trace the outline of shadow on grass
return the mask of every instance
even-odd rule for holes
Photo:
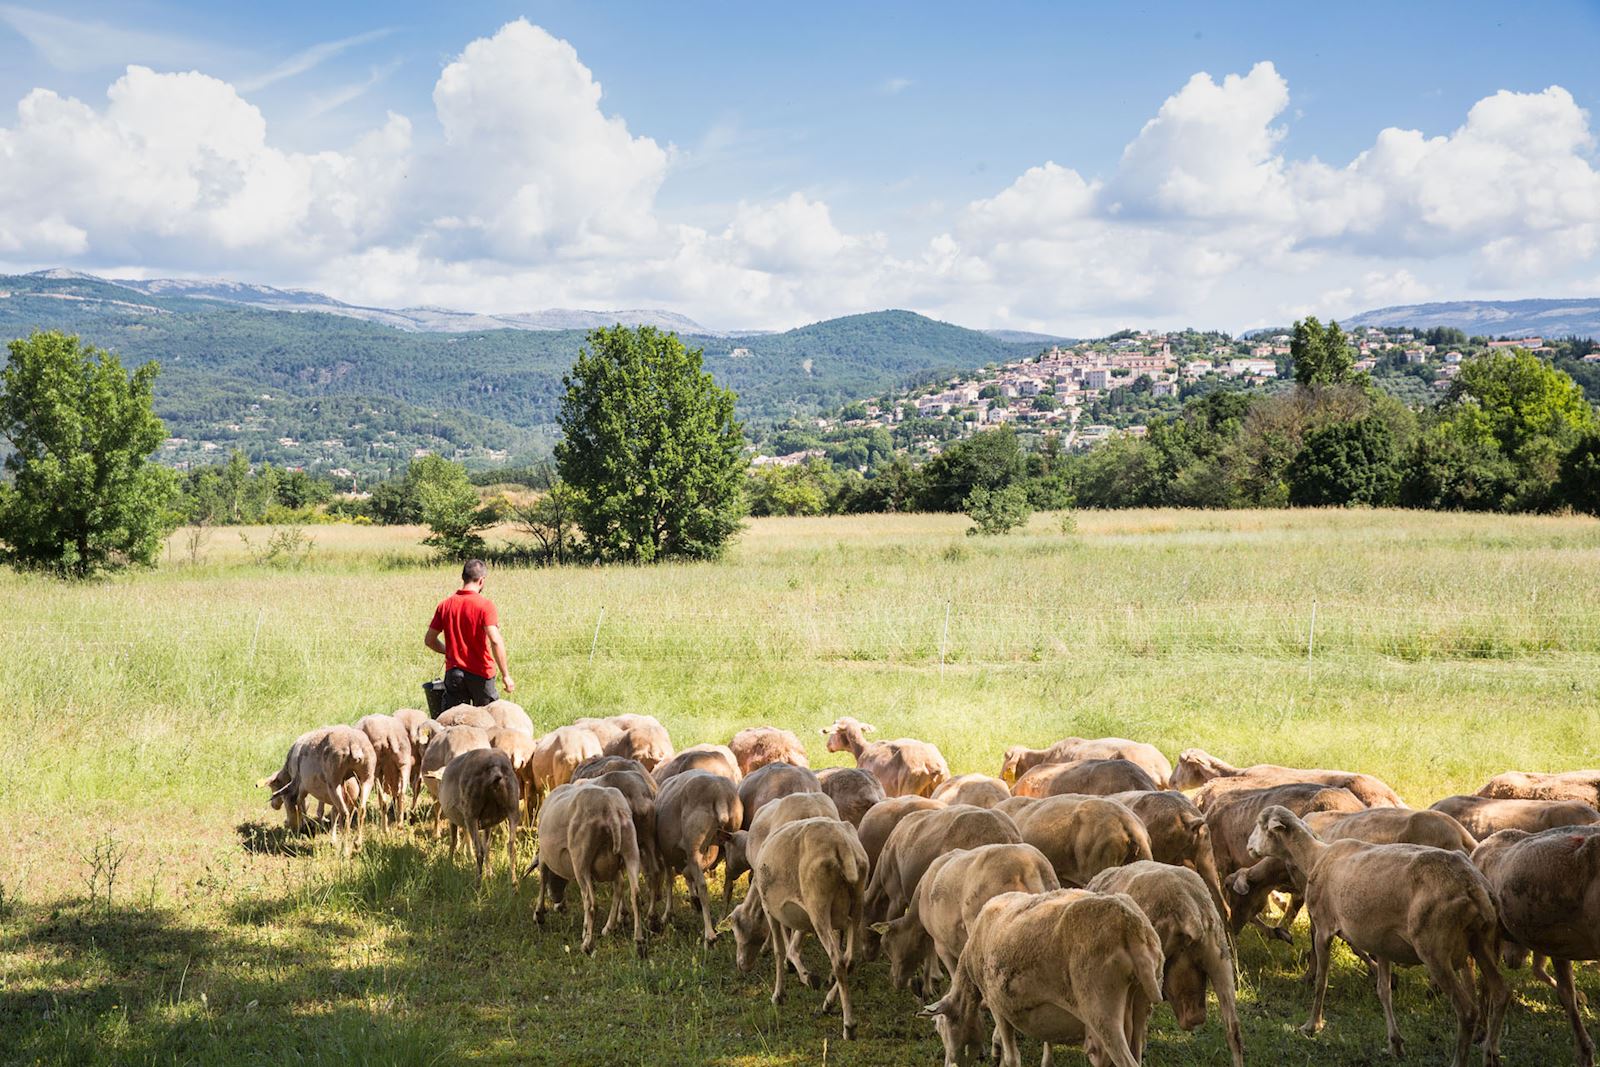
[[[291,856],[307,856],[313,852],[314,842],[303,832],[292,831],[283,824],[269,824],[256,820],[248,820],[237,825],[236,830],[241,846],[248,853],[260,855]]]

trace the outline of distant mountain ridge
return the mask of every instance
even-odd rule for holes
[[[1569,299],[1531,299],[1508,301],[1453,301],[1389,307],[1362,312],[1344,321],[1346,327],[1375,326],[1395,326],[1425,328],[1456,327],[1471,335],[1518,337],[1523,336],[1561,337],[1565,336],[1600,337],[1600,298],[1573,298]]]

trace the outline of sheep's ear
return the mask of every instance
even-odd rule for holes
[[[264,788],[270,784],[272,776],[268,776],[260,779],[255,782],[255,788]]]
[[[1249,882],[1248,869],[1241,869],[1229,880],[1229,884],[1234,893],[1241,895],[1246,895],[1249,890]]]
[[[891,929],[891,924],[887,922],[876,922],[869,925],[871,929],[880,936],[887,936]]]
[[[870,733],[877,732],[877,727],[868,723],[861,722],[857,724],[862,733]]]
[[[716,924],[715,929],[721,932],[726,932],[733,931],[734,927],[732,911],[726,915]]]
[[[438,780],[442,779],[442,771],[435,769],[423,773],[422,778],[429,779]]]
[[[819,728],[819,734],[823,736],[828,736],[832,732],[831,728]]]
[[[951,1014],[947,1003],[948,997],[935,1002],[924,1006],[918,1012],[919,1017],[929,1019]]]
[[[293,779],[271,794],[270,800],[279,800],[287,795],[294,785]]]

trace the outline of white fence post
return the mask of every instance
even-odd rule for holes
[[[1313,657],[1318,603],[1314,598],[1312,605],[1308,638],[1307,657],[1309,670],[1311,666]]]
[[[247,657],[247,665],[253,665],[258,639],[264,615],[264,609],[258,609],[257,617],[252,634]]]
[[[947,600],[940,650],[940,676],[943,680],[946,659],[949,625],[951,610],[951,601]]]
[[[591,643],[591,648],[588,659],[589,666],[591,665],[595,654],[599,634],[605,611],[605,607],[601,606],[598,616]]]

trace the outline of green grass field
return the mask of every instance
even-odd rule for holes
[[[686,907],[643,962],[618,938],[584,958],[572,913],[535,928],[532,879],[513,893],[502,862],[481,890],[425,831],[372,834],[355,860],[341,861],[325,841],[287,840],[253,781],[276,769],[289,742],[306,728],[420,703],[420,683],[440,670],[420,640],[433,603],[454,586],[450,569],[428,565],[410,530],[317,526],[311,560],[297,571],[255,565],[233,531],[218,531],[193,565],[179,535],[160,570],[80,587],[0,576],[6,740],[0,746],[0,1061],[65,1063],[342,1063],[937,1064],[940,1045],[878,962],[858,971],[860,1042],[840,1043],[837,1016],[816,1016],[822,995],[800,988],[776,1011],[767,1002],[769,971],[738,975],[729,942],[702,951]],[[793,728],[827,766],[817,730],[843,713],[940,744],[955,770],[995,773],[1006,744],[1111,734],[1149,740],[1169,753],[1199,745],[1231,761],[1354,767],[1382,776],[1418,807],[1508,770],[1592,766],[1600,706],[1600,523],[1582,518],[1299,511],[1089,513],[1068,533],[1048,514],[1008,539],[965,538],[960,516],[907,516],[755,521],[719,564],[500,572],[491,575],[524,705],[542,728],[585,713],[648,712],[664,721],[680,748],[762,722]],[[1302,1038],[1304,930],[1294,948],[1242,937],[1241,998],[1248,1057],[1256,1064],[1386,1062],[1380,1009],[1363,970],[1346,954],[1337,963],[1324,1035]],[[1571,1062],[1570,1038],[1553,994],[1521,973],[1503,1047],[1508,1065]],[[1454,1021],[1419,973],[1404,973],[1396,1000],[1412,1063],[1446,1063]],[[1163,1007],[1154,1016],[1148,1064],[1226,1063],[1219,1025],[1183,1035]]]

